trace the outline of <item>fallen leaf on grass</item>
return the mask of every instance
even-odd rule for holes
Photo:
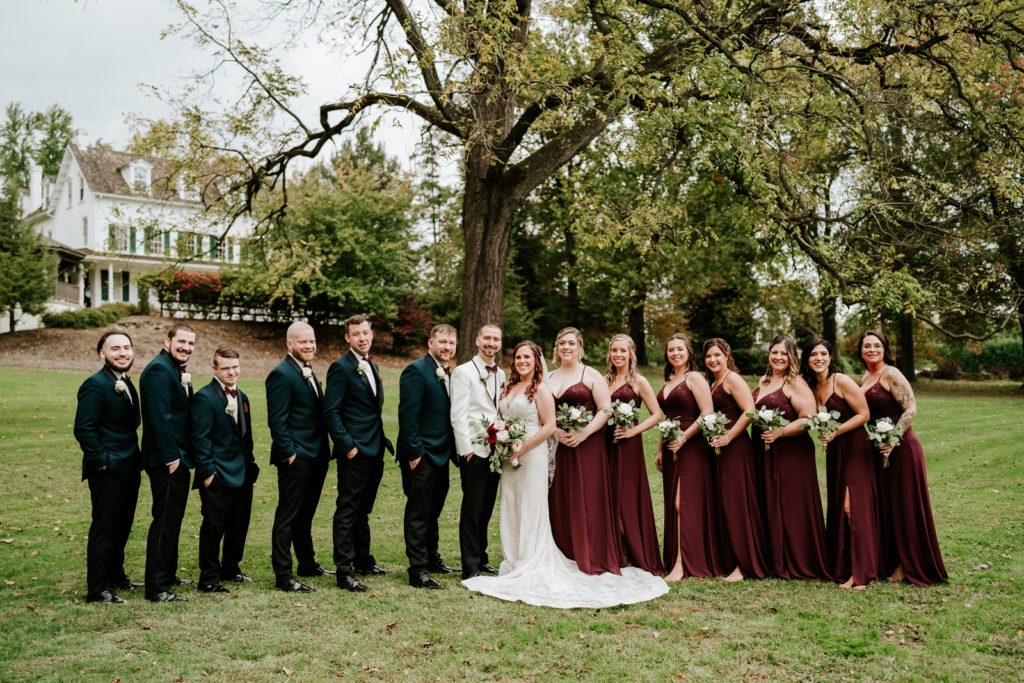
[[[28,604],[25,608],[34,613],[37,612],[37,608],[34,605]]]
[[[36,557],[39,555],[39,551],[32,551],[30,554],[31,557]]]
[[[286,668],[286,667],[282,669],[282,672],[288,677],[289,677],[294,673],[294,669]]]
[[[399,622],[395,621],[389,623],[385,625],[384,629],[386,633],[390,634],[397,626]]]
[[[17,582],[13,581],[15,580],[5,579],[4,584],[8,586],[13,586]]]
[[[2,542],[6,544],[11,544],[15,541],[14,540],[13,538],[6,538],[2,539]]]

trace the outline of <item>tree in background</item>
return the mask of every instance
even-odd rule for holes
[[[14,181],[8,180],[0,191],[0,315],[8,314],[10,331],[14,332],[19,314],[41,314],[48,300],[53,293],[53,284],[56,274],[56,257],[45,247],[40,236],[21,219],[18,198],[18,189]]]
[[[18,102],[11,102],[5,108],[5,119],[0,136],[0,176],[15,183],[18,188],[28,187],[31,163],[39,163],[45,175],[53,176],[57,174],[65,150],[73,135],[71,114],[57,105],[52,106],[44,112],[28,112]]]

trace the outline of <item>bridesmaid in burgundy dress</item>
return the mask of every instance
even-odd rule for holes
[[[628,428],[615,427],[610,448],[610,465],[613,496],[613,519],[618,530],[624,562],[659,576],[663,573],[643,446],[643,433],[656,425],[660,418],[659,406],[650,382],[636,371],[637,363],[634,341],[626,334],[616,334],[610,340],[607,356],[608,370],[606,376],[612,401],[633,402],[638,415],[641,405],[645,405],[649,413],[647,420]]]
[[[666,342],[665,384],[658,394],[658,402],[667,419],[678,419],[683,432],[678,441],[667,443],[660,439],[656,466],[663,472],[665,508],[664,565],[671,568],[665,580],[669,582],[678,581],[685,577],[711,577],[723,575],[714,480],[714,451],[701,436],[697,418],[712,411],[711,391],[707,381],[698,371],[689,340],[683,334],[673,334]]]
[[[711,395],[714,411],[721,411],[726,417],[729,430],[725,435],[713,439],[709,445],[720,450],[716,458],[718,494],[723,537],[729,546],[724,554],[729,560],[725,568],[734,567],[725,581],[738,581],[748,577],[761,579],[772,575],[767,560],[768,551],[763,513],[755,469],[754,446],[746,430],[751,419],[744,414],[754,410],[754,400],[746,383],[739,374],[728,343],[720,338],[712,338],[704,343],[704,361],[713,382]]]
[[[872,422],[888,416],[904,434],[899,446],[880,449],[883,455],[888,451],[889,465],[881,470],[882,526],[884,533],[882,558],[883,570],[892,581],[906,580],[917,586],[929,586],[948,580],[938,543],[930,502],[923,449],[910,426],[916,411],[916,401],[909,382],[894,365],[887,338],[880,331],[863,333],[859,342],[860,353],[867,370],[861,385],[869,407]]]
[[[785,336],[776,336],[769,347],[769,365],[754,394],[755,406],[781,410],[789,424],[781,428],[762,432],[755,430],[755,443],[761,441],[764,445],[764,494],[770,569],[776,577],[794,579],[830,579],[825,558],[824,523],[815,462],[815,446],[808,433],[805,419],[815,410],[813,393],[799,374],[799,360],[795,343]]]
[[[823,339],[816,339],[805,345],[801,358],[801,373],[815,395],[816,405],[839,413],[840,427],[831,434],[819,434],[819,439],[826,447],[826,469],[828,498],[826,520],[826,549],[830,572],[843,588],[864,589],[869,582],[878,578],[880,537],[878,488],[875,456],[864,427],[869,417],[868,405],[856,382],[839,371],[831,345]]]
[[[612,520],[611,492],[604,435],[610,401],[607,383],[597,370],[582,364],[583,345],[581,333],[575,328],[569,327],[560,331],[556,339],[556,361],[560,365],[548,376],[548,383],[556,402],[556,409],[562,405],[579,406],[593,412],[593,420],[581,431],[566,431],[556,428],[555,433],[558,443],[554,478],[549,491],[550,520],[555,543],[565,556],[576,561],[580,570],[587,574],[620,573],[621,561],[618,539]]]

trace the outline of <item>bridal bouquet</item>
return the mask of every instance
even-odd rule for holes
[[[620,427],[624,429],[628,429],[636,424],[639,411],[633,400],[626,402],[621,400],[617,400],[611,403],[610,409],[610,414],[609,423],[613,428]],[[619,438],[615,437],[612,442],[618,442]]]
[[[887,446],[897,447],[901,443],[903,434],[901,430],[888,417],[884,417],[877,420],[873,425],[869,424],[865,425],[869,439],[878,449]],[[889,464],[889,455],[883,455],[883,468],[887,468]]]
[[[565,431],[581,431],[586,428],[593,418],[593,413],[589,410],[585,409],[580,406],[573,406],[566,404],[562,404],[558,409],[556,413],[556,423],[557,427]]]
[[[789,420],[784,418],[780,409],[775,409],[763,407],[752,412],[745,413],[746,416],[750,417],[752,426],[759,429],[763,432],[781,428],[789,424]],[[769,444],[765,442],[765,450],[769,450]]]
[[[682,432],[679,420],[675,419],[665,419],[658,423],[657,428],[665,444],[669,444],[681,438]]]
[[[506,464],[517,470],[520,465],[517,450],[521,447],[526,433],[526,426],[521,418],[513,417],[506,420],[499,418],[492,421],[482,416],[476,421],[479,432],[472,440],[473,444],[483,445],[488,448],[491,472],[500,473]]]
[[[817,430],[820,434],[829,435],[835,432],[841,425],[839,419],[841,415],[837,410],[829,410],[824,406],[820,406],[817,411],[808,418],[808,422],[811,429]]]
[[[718,437],[723,436],[728,432],[727,427],[728,421],[726,416],[720,411],[706,414],[698,418],[697,422],[704,436],[709,443],[714,439]],[[720,455],[720,447],[715,447],[715,451],[716,455]]]

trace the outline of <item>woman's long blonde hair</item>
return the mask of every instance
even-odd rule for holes
[[[556,368],[561,365],[558,356],[557,347],[558,341],[571,334],[576,338],[578,344],[579,356],[579,361],[584,363],[584,351],[583,338],[579,329],[570,326],[560,330],[556,336],[553,352],[552,363]]]
[[[620,333],[613,335],[609,341],[606,359],[607,367],[607,371],[605,377],[609,384],[614,380],[617,374],[615,366],[611,363],[611,349],[613,344],[617,342],[623,342],[627,346],[628,352],[628,358],[625,375],[627,384],[634,388],[637,378],[637,359],[635,343],[629,335]]]
[[[789,364],[784,377],[785,384],[793,384],[801,377],[800,372],[800,360],[796,343],[790,338],[784,335],[777,335],[769,345],[769,355],[773,347],[779,344],[783,344],[787,353],[789,360]],[[773,377],[773,370],[769,361],[765,373],[759,382],[763,385],[768,385]]]

